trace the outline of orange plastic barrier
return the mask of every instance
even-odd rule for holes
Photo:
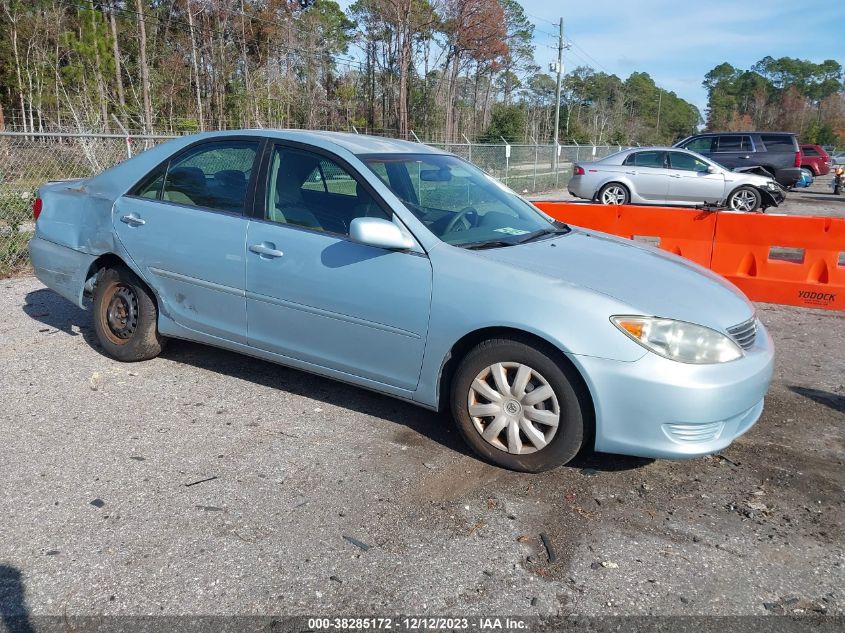
[[[536,202],[536,206],[553,218],[575,225],[649,243],[657,242],[660,248],[692,260],[706,267],[710,266],[713,239],[715,231],[717,213],[694,210],[662,207],[627,206],[556,202]]]
[[[711,263],[711,269],[727,278],[753,299],[775,303],[840,310],[845,310],[845,258],[845,218],[750,214],[719,213]]]
[[[751,300],[845,311],[845,219],[839,218],[709,212],[687,209],[547,202],[537,202],[537,206],[552,217],[568,223],[628,238],[656,242],[659,247],[692,260],[722,275],[740,288]]]

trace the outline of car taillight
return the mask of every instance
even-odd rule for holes
[[[34,220],[38,220],[39,217],[42,210],[43,203],[41,197],[35,197],[32,208]]]
[[[583,175],[586,173],[585,172],[584,168],[578,165],[577,164],[574,168],[574,175]]]
[[[800,151],[795,153],[794,166],[795,168],[801,167],[801,153]]]

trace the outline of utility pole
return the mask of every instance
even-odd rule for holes
[[[559,39],[558,50],[557,73],[556,96],[556,103],[554,127],[554,152],[553,163],[555,171],[557,173],[559,159],[558,150],[558,145],[561,93],[563,69],[563,53],[564,47],[563,24],[562,16],[559,21]]]
[[[658,88],[659,93],[658,106],[656,126],[656,130],[658,138],[660,134],[660,120],[662,101],[662,89]]]

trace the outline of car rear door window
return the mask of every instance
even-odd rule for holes
[[[793,152],[798,151],[795,139],[792,135],[782,134],[762,134],[761,139],[767,150],[771,152]]]
[[[259,141],[225,141],[201,144],[174,158],[168,164],[162,186],[156,177],[146,187],[142,186],[134,195],[159,199],[164,201],[234,213],[243,213],[248,186],[258,151]]]
[[[666,152],[660,151],[645,151],[641,152],[636,152],[630,155],[625,159],[624,164],[628,166],[632,166],[658,168],[665,168],[665,162]]]
[[[811,147],[806,147],[801,149],[802,153],[806,156],[816,157],[820,156],[819,152],[815,149]]]
[[[130,194],[135,196],[152,199],[161,199],[162,188],[167,168],[166,163],[149,174]]]
[[[724,135],[717,138],[717,152],[749,151],[753,151],[753,147],[750,136],[744,135]]]
[[[671,169],[699,172],[708,172],[709,164],[689,154],[681,152],[669,152],[669,163]]]
[[[351,221],[358,217],[373,217],[390,219],[365,188],[343,167],[337,163],[312,152],[277,145],[273,152],[270,161],[265,212],[265,220],[348,236]]]

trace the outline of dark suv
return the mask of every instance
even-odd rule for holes
[[[785,187],[792,187],[801,177],[801,153],[795,133],[757,132],[722,132],[701,134],[689,137],[675,144],[675,146],[699,153],[730,169],[755,166],[763,167],[772,174],[779,184]]]

